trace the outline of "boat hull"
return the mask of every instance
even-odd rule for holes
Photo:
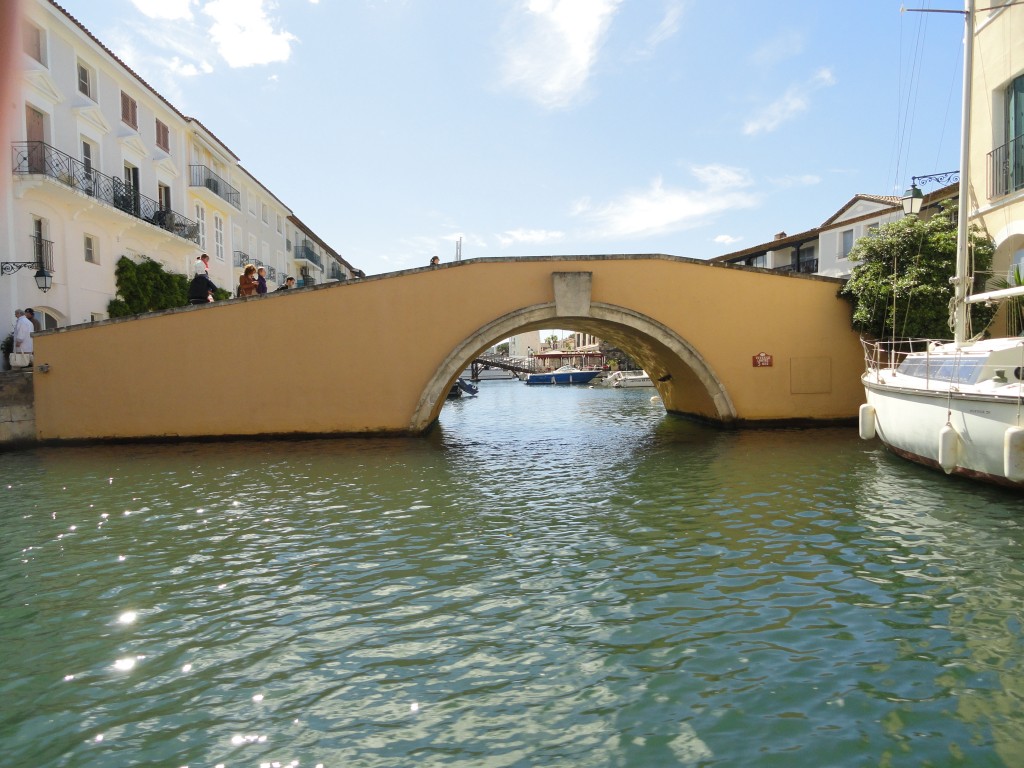
[[[526,379],[526,384],[531,385],[539,385],[584,384],[588,383],[598,375],[601,371],[576,371],[572,372],[562,372],[540,373],[529,374]]]
[[[862,377],[868,407],[867,417],[873,419],[873,424],[867,425],[867,433],[873,432],[891,451],[909,460],[953,474],[987,482],[1017,488],[1024,488],[1024,479],[1011,467],[1020,466],[1022,443],[1007,437],[1007,431],[1018,427],[1022,408],[1020,398],[935,390],[922,390],[879,381],[873,372]],[[865,433],[863,420],[861,430]]]
[[[621,378],[612,384],[612,388],[630,388],[653,387],[654,385],[651,379],[645,374],[641,375],[627,376]]]

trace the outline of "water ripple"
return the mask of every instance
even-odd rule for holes
[[[5,457],[15,481],[4,491],[0,631],[6,654],[0,695],[29,704],[0,711],[3,764],[37,766],[286,765],[607,766],[1011,764],[1024,750],[1021,606],[1024,602],[1024,529],[1015,497],[938,479],[894,460],[845,430],[722,433],[665,416],[645,392],[526,388],[513,382],[483,383],[481,397],[445,407],[440,427],[427,439],[40,450]]]

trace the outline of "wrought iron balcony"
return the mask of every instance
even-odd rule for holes
[[[53,241],[43,239],[34,235],[30,235],[31,245],[31,251],[34,261],[40,268],[53,273]]]
[[[241,210],[239,191],[205,165],[190,165],[190,187],[204,187],[228,202],[237,209]]]
[[[773,271],[791,273],[813,274],[818,271],[818,259],[801,260],[799,264],[789,264],[775,267]]]
[[[302,242],[295,244],[293,252],[293,259],[297,261],[305,260],[314,264],[322,270],[323,266],[321,258],[313,249],[307,240]]]
[[[988,198],[992,199],[1003,196],[1024,188],[1024,133],[988,154]]]
[[[199,243],[199,226],[194,220],[164,207],[158,201],[143,195],[120,179],[108,176],[63,152],[43,142],[14,142],[12,146],[13,153],[12,164],[14,173],[22,175],[40,174],[50,177],[69,187],[194,243]]]
[[[249,255],[245,251],[235,250],[233,253],[233,267],[243,267],[250,263]]]

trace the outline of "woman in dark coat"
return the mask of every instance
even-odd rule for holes
[[[188,299],[190,304],[203,304],[213,301],[213,295],[217,288],[214,283],[210,280],[206,271],[198,271],[190,283],[188,293]]]

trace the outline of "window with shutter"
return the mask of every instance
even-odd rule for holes
[[[156,121],[156,143],[159,148],[169,153],[169,127],[158,119]]]
[[[121,116],[124,123],[135,129],[138,129],[137,114],[137,102],[122,90],[121,95]]]

